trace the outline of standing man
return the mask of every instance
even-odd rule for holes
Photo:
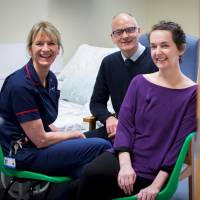
[[[127,13],[121,13],[113,17],[112,22],[112,30],[111,37],[113,42],[120,50],[104,58],[101,64],[96,80],[90,103],[90,108],[91,112],[104,126],[95,130],[89,131],[85,133],[86,137],[100,137],[108,139],[113,139],[115,135],[118,121],[117,117],[123,100],[130,82],[132,78],[139,74],[143,74],[150,73],[157,71],[157,69],[152,60],[150,53],[150,49],[146,47],[139,43],[140,28],[135,18],[131,14]],[[114,115],[108,111],[107,104],[110,96],[112,104],[115,114]]]

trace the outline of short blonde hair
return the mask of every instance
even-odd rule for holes
[[[33,40],[34,40],[38,33],[45,33],[47,34],[54,39],[56,39],[58,46],[62,48],[63,51],[63,46],[62,46],[60,33],[56,27],[52,24],[49,22],[45,21],[41,21],[34,25],[33,26],[29,33],[27,40],[27,47],[28,51],[30,50]]]

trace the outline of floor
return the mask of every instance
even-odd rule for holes
[[[187,183],[187,179],[184,180],[180,182],[177,190],[172,199],[173,200],[188,200],[188,192]],[[53,187],[48,199],[51,200],[58,200],[60,199],[56,198],[55,197],[58,192],[58,191],[62,191],[61,187],[62,188],[64,187],[56,186],[58,187]],[[2,197],[1,195],[3,194],[3,190],[1,187],[0,190],[0,200],[14,200],[14,198],[8,197],[6,199],[2,199],[1,197]],[[44,200],[44,194],[42,195],[37,196],[33,199],[36,200]]]

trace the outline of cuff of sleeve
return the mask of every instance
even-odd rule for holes
[[[161,170],[166,172],[170,174],[171,174],[174,168],[174,165],[170,166],[163,166],[162,165]]]
[[[106,123],[107,118],[111,117],[112,116],[114,115],[110,113],[107,113],[107,114],[99,118],[99,121],[105,125]],[[98,120],[98,117],[97,118]]]
[[[114,151],[117,153],[122,152],[128,152],[132,154],[133,153],[131,149],[132,148],[126,147],[122,147],[124,146],[120,147],[114,147]]]

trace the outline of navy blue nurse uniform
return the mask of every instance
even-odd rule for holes
[[[77,177],[79,176],[84,165],[89,162],[104,151],[110,147],[110,143],[100,138],[82,139],[74,139],[63,141],[45,148],[38,149],[27,137],[20,125],[20,123],[27,122],[32,120],[41,119],[45,130],[47,132],[51,131],[49,125],[55,121],[58,113],[58,103],[60,92],[57,88],[57,80],[53,72],[49,71],[47,78],[48,88],[43,87],[35,70],[31,58],[30,61],[23,67],[7,77],[2,87],[0,95],[0,114],[1,118],[0,131],[0,141],[5,156],[10,156],[10,151],[16,162],[16,168],[20,170],[27,170],[39,172],[49,175],[69,175],[73,177]],[[14,152],[13,146],[17,141],[21,142],[23,148],[18,148],[17,153]]]

